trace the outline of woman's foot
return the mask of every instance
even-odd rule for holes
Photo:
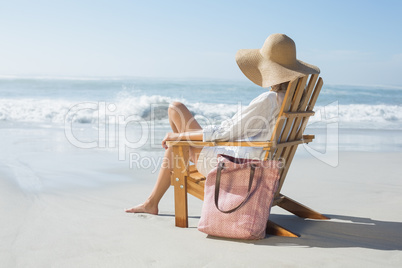
[[[125,210],[125,212],[130,213],[145,213],[157,215],[158,213],[158,207],[156,206],[151,205],[149,202],[145,202],[144,204],[141,204],[135,207],[128,209]]]

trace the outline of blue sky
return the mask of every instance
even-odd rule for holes
[[[239,48],[260,48],[268,35],[283,32],[295,40],[299,59],[320,67],[325,82],[333,84],[353,84],[402,85],[402,1],[351,1],[251,1],[139,1],[129,0],[91,1],[87,0],[53,1],[6,1],[0,0],[0,75],[41,76],[117,76],[190,78],[188,77],[246,80],[235,63],[234,56]]]

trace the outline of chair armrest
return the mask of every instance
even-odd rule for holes
[[[270,150],[275,147],[283,147],[290,146],[303,143],[308,143],[312,141],[315,137],[314,135],[303,135],[301,140],[298,140],[290,142],[286,142],[279,144],[275,146],[273,142],[262,142],[244,141],[222,142],[206,142],[190,140],[180,141],[168,141],[165,143],[169,146],[185,146],[202,147],[209,146],[207,147],[214,146],[232,146],[255,147],[261,147],[265,150]]]
[[[304,142],[304,143],[308,143],[315,139],[315,135],[303,135],[302,138]]]
[[[196,147],[213,146],[233,146],[254,147],[262,147],[266,150],[272,147],[272,142],[261,142],[243,141],[223,142],[207,142],[197,141],[187,140],[185,141],[168,141],[165,143],[169,146],[192,146]]]

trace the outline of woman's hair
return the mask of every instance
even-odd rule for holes
[[[275,92],[286,91],[286,90],[288,86],[289,82],[290,81],[279,84],[271,86],[271,90]]]

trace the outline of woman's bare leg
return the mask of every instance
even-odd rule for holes
[[[159,172],[157,180],[152,191],[150,195],[144,203],[130,209],[127,209],[126,212],[133,213],[141,213],[158,214],[158,206],[159,202],[167,190],[170,186],[171,162],[172,164],[172,149],[168,148],[165,152],[160,171]]]
[[[127,209],[126,212],[133,213],[141,213],[158,214],[158,205],[161,199],[170,186],[170,182],[173,163],[173,153],[171,148],[168,148],[165,152],[164,158],[159,173],[156,183],[150,195],[144,203],[130,209]],[[202,129],[185,105],[179,102],[173,102],[169,107],[168,112],[170,125],[174,132],[185,132]],[[190,147],[190,158],[195,164],[198,159],[198,156],[202,148]]]

